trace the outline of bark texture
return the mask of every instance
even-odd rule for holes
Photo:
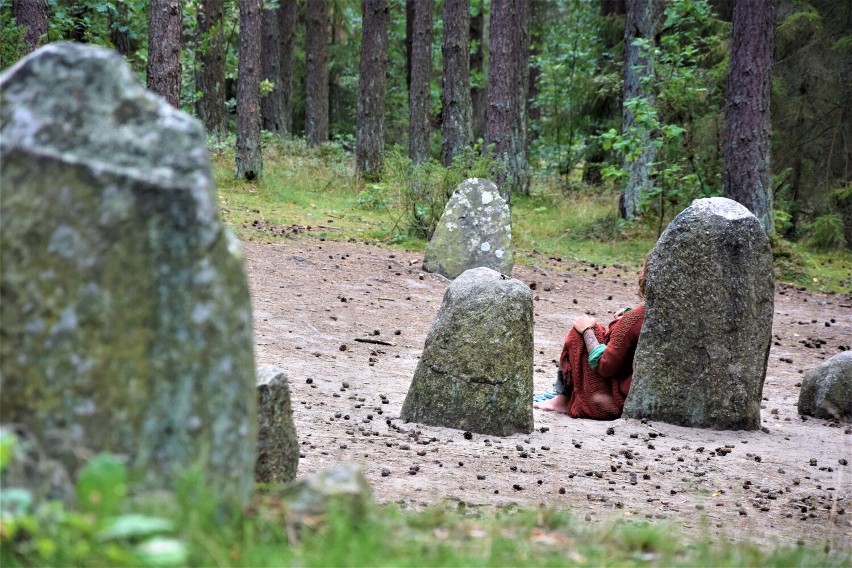
[[[525,0],[495,0],[492,4],[489,45],[488,97],[486,124],[486,143],[494,146],[494,156],[505,164],[505,171],[498,175],[497,185],[503,198],[508,202],[512,193],[528,194],[529,188],[529,165],[527,159],[526,124],[526,105],[528,85],[529,5]]]
[[[205,0],[198,5],[197,20],[197,47],[196,58],[197,64],[195,78],[196,90],[202,94],[196,103],[196,113],[206,128],[208,133],[220,138],[224,137],[228,130],[228,118],[226,112],[224,24],[224,0]]]
[[[132,50],[132,45],[128,25],[128,5],[123,2],[115,4],[115,12],[110,11],[108,16],[110,29],[110,39],[116,51],[124,56],[128,56]]]
[[[240,33],[237,102],[237,135],[235,159],[236,167],[236,177],[240,179],[252,180],[262,177],[262,159],[260,141],[260,96],[259,92],[260,74],[261,24],[261,0],[240,0]]]
[[[406,52],[406,86],[410,94],[411,78],[411,63],[412,53],[415,5],[415,0],[405,0],[406,26],[405,46]]]
[[[12,4],[13,17],[17,25],[26,27],[27,31],[24,38],[30,52],[36,49],[42,45],[41,38],[48,33],[47,0],[14,0]]]
[[[328,0],[311,0],[307,3],[305,36],[306,72],[306,103],[305,134],[308,146],[316,146],[328,140],[329,94],[327,56],[328,34]]]
[[[442,131],[443,140],[442,149],[442,161],[445,166],[449,166],[455,156],[471,144],[471,116],[470,81],[469,0],[445,0],[443,16],[444,27],[443,34]]]
[[[483,77],[484,69],[484,58],[485,42],[484,31],[485,27],[484,8],[484,0],[479,0],[477,13],[470,18],[470,29],[469,34],[471,46],[476,46],[470,49],[470,57],[469,70],[471,77],[470,95],[471,99],[471,119],[473,140],[485,139],[486,89],[479,81]]]
[[[293,77],[294,73],[293,56],[298,16],[298,2],[293,0],[282,3],[279,12],[279,30],[280,38],[279,53],[280,73],[281,95],[282,133],[292,135],[293,131]]]
[[[363,24],[361,48],[356,138],[356,165],[359,175],[373,176],[381,170],[384,143],[385,79],[388,62],[388,29],[390,21],[390,10],[388,0],[363,0],[362,6]]]
[[[274,9],[263,9],[261,13],[261,49],[260,53],[261,81],[267,80],[275,85],[271,91],[261,98],[260,108],[262,129],[278,134],[283,133],[282,118],[281,87],[280,80],[281,75],[280,54],[279,11],[283,9],[279,7]]]
[[[430,126],[429,119],[431,64],[431,53],[433,37],[432,26],[435,3],[434,0],[417,0],[414,7],[413,36],[411,66],[411,79],[409,93],[409,157],[415,165],[421,163],[429,159],[429,148]]]
[[[773,197],[770,172],[770,103],[772,58],[774,46],[776,6],[774,0],[739,0],[734,7],[729,72],[726,88],[725,108],[724,161],[724,195],[746,206],[758,219],[768,234],[774,233],[773,212]]]
[[[535,0],[530,3],[530,35],[529,68],[527,102],[528,123],[540,119],[541,111],[535,104],[535,100],[539,93],[538,86],[538,80],[541,74],[541,70],[536,61],[541,54],[541,43],[542,37],[541,33],[547,24],[548,2]],[[535,132],[531,130],[528,134],[528,142],[535,137]]]
[[[148,45],[147,88],[163,97],[174,107],[180,108],[181,73],[182,71],[181,54],[182,3],[178,0],[151,0],[148,7]]]
[[[660,0],[627,0],[624,37],[625,55],[623,90],[623,101],[641,97],[647,100],[649,105],[653,107],[656,103],[647,81],[653,74],[653,65],[650,59],[645,56],[645,50],[634,44],[635,39],[643,39],[653,42],[662,12]],[[652,144],[651,133],[645,128],[636,134],[643,148],[641,154],[636,160],[631,157],[625,158],[624,167],[628,173],[627,180],[623,189],[619,206],[621,217],[625,219],[633,219],[638,213],[642,193],[650,190],[653,184],[650,175],[650,164],[656,160],[657,150]],[[625,104],[622,111],[622,131],[626,133],[631,130],[641,128],[636,123],[634,115]]]

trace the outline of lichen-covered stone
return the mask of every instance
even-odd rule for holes
[[[259,423],[257,449],[257,460],[255,470],[255,480],[259,482],[286,482],[295,479],[299,460],[298,438],[293,420],[290,392],[286,374],[279,368],[272,366],[265,366],[258,369],[257,387],[258,399],[258,417]]]
[[[429,272],[442,274],[452,280],[470,268],[487,267],[511,276],[513,265],[513,250],[511,232],[511,215],[509,207],[493,183],[483,179],[471,178],[459,184],[446,206],[440,221],[427,248],[423,268]]]
[[[532,398],[533,380],[533,326],[532,293],[528,286],[488,268],[476,268],[465,272],[454,281],[445,293],[442,305],[426,339],[424,349],[402,409],[401,417],[405,420],[501,436],[520,432],[527,433],[533,430]]]
[[[820,418],[852,421],[852,352],[847,351],[830,358],[807,372],[802,381],[798,405],[799,414],[814,416]]]
[[[302,519],[327,514],[332,503],[338,509],[343,509],[357,516],[361,515],[372,500],[372,493],[360,467],[357,463],[347,462],[322,470],[289,485],[283,489],[281,496],[290,521],[297,523]]]
[[[199,122],[146,91],[120,56],[112,51],[75,44],[52,44],[32,54],[0,76],[0,135],[2,200],[0,204],[0,304],[2,308],[0,359],[3,421],[23,424],[40,440],[48,456],[61,462],[73,476],[82,460],[102,450],[122,455],[143,486],[170,488],[176,473],[198,465],[221,496],[247,500],[252,490],[256,443],[256,393],[249,293],[239,244],[219,219],[203,128]]]
[[[707,428],[752,430],[760,427],[760,405],[771,339],[774,288],[773,263],[769,241],[758,220],[742,205],[725,198],[697,199],[673,220],[662,235],[648,259],[647,310],[634,362],[634,376],[624,411],[630,417],[652,419],[682,425]]]

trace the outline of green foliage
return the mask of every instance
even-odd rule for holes
[[[806,241],[810,247],[816,250],[835,250],[843,248],[846,243],[843,232],[843,221],[840,215],[836,214],[829,214],[817,217],[806,226],[809,235]]]
[[[27,53],[28,47],[24,39],[26,32],[26,28],[22,26],[17,26],[12,15],[11,6],[11,1],[3,0],[0,3],[0,70],[7,68]]]
[[[391,209],[397,213],[396,228],[402,234],[421,239],[430,239],[442,215],[447,202],[458,185],[467,178],[483,178],[493,180],[503,166],[501,162],[496,161],[488,151],[481,153],[474,149],[468,149],[456,156],[449,167],[444,167],[434,160],[429,160],[415,166],[401,148],[397,147],[385,154],[382,178],[383,184],[390,195]]]
[[[127,493],[127,473],[124,464],[115,456],[111,454],[100,454],[87,463],[79,474],[76,487],[77,491],[77,500],[81,510],[99,515],[112,515],[116,514]]]
[[[605,150],[612,150],[622,155],[626,164],[638,160],[649,143],[657,148],[657,161],[650,166],[654,187],[644,190],[641,209],[647,220],[656,219],[659,233],[665,221],[690,203],[693,199],[722,194],[722,164],[719,138],[722,129],[721,102],[723,94],[723,77],[727,62],[724,55],[724,36],[727,31],[715,17],[707,0],[674,0],[667,5],[658,45],[645,38],[633,40],[654,67],[654,77],[645,77],[643,87],[652,97],[636,97],[623,102],[634,118],[630,127],[621,132],[611,129],[600,136],[600,142]],[[628,174],[620,165],[603,168],[603,177],[623,181]]]
[[[175,566],[184,564],[188,557],[185,542],[168,535],[175,533],[175,526],[170,520],[157,516],[121,512],[126,508],[126,468],[115,455],[100,454],[89,462],[79,474],[76,487],[80,510],[69,508],[60,501],[35,502],[29,490],[15,487],[4,487],[0,497],[0,563],[4,566],[53,566],[76,565],[132,566]],[[0,445],[5,453],[14,454],[14,436],[3,436]]]
[[[539,111],[539,119],[531,123],[530,159],[539,169],[568,173],[582,156],[591,118],[587,102],[593,98],[598,60],[602,52],[598,39],[600,23],[596,4],[580,0],[559,0],[545,4],[546,21],[540,23],[538,53],[530,63],[539,69],[538,93],[531,105]]]

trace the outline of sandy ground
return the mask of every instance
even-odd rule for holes
[[[257,363],[277,365],[288,373],[294,402],[294,416],[301,446],[299,477],[345,460],[360,462],[378,500],[412,508],[440,504],[478,512],[512,504],[570,509],[578,522],[603,523],[617,518],[666,520],[682,527],[684,533],[790,544],[800,541],[825,544],[834,549],[852,549],[852,425],[799,417],[796,406],[803,372],[852,344],[852,297],[813,294],[782,286],[776,288],[773,344],[764,391],[761,431],[713,431],[626,419],[599,423],[535,410],[535,431],[503,438],[474,434],[468,440],[462,431],[402,422],[398,416],[427,335],[450,281],[421,270],[422,255],[389,250],[358,243],[334,243],[299,237],[284,244],[244,243],[253,300]],[[585,310],[606,322],[618,308],[635,304],[635,270],[617,266],[602,267],[541,257],[533,266],[516,267],[513,276],[535,288],[535,393],[551,390],[563,337],[573,319]],[[392,345],[358,342],[364,340],[383,341]]]

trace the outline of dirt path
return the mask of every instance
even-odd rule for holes
[[[276,364],[289,374],[302,453],[299,477],[347,459],[361,462],[378,501],[416,507],[444,502],[472,510],[513,504],[570,508],[576,520],[605,523],[617,517],[669,519],[691,534],[722,535],[768,542],[816,542],[852,549],[852,468],[840,460],[852,461],[852,427],[799,416],[796,409],[801,373],[852,344],[852,300],[847,296],[821,296],[781,287],[776,293],[774,339],[764,391],[763,432],[712,431],[625,419],[608,422],[582,420],[536,411],[534,433],[498,438],[475,434],[467,440],[461,431],[402,422],[398,417],[427,333],[450,281],[419,270],[423,256],[359,244],[298,240],[280,245],[244,244],[252,290],[258,364]],[[618,308],[636,303],[634,269],[580,265],[542,258],[536,267],[516,267],[513,276],[535,286],[535,392],[550,391],[564,333],[583,309],[605,321]],[[381,340],[393,345],[366,344],[355,340]]]

